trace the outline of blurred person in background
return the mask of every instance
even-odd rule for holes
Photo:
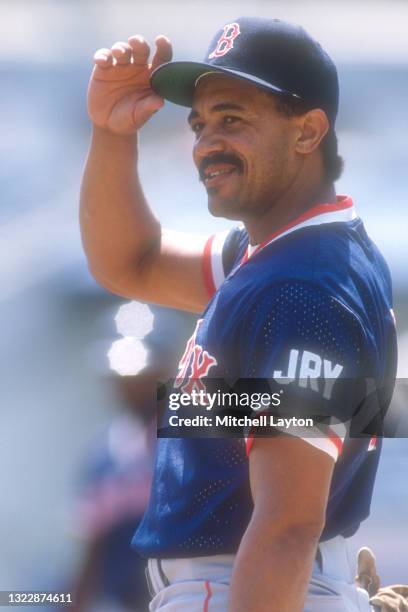
[[[74,530],[85,545],[80,570],[72,580],[73,608],[74,612],[105,612],[146,611],[150,599],[145,576],[145,562],[130,545],[133,534],[143,515],[149,496],[155,450],[157,415],[157,398],[158,382],[167,380],[173,373],[177,363],[178,354],[194,324],[195,317],[173,310],[157,307],[151,307],[153,318],[152,328],[141,341],[128,335],[114,343],[109,355],[111,368],[120,372],[123,362],[134,371],[131,375],[112,375],[112,383],[117,391],[120,413],[115,417],[102,438],[89,453],[80,471],[76,499],[74,503]],[[134,340],[133,348],[139,344],[139,353],[129,348],[129,340]]]
[[[74,507],[74,529],[84,544],[83,560],[72,587],[75,612],[83,612],[93,610],[145,610],[148,601],[143,562],[129,545],[135,525],[138,525],[145,509],[150,489],[155,441],[155,408],[152,400],[154,384],[149,375],[142,373],[134,377],[115,378],[113,382],[126,410],[114,419],[101,442],[91,450],[80,473],[77,497]]]

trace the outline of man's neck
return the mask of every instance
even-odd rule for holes
[[[250,238],[250,245],[256,245],[262,243],[268,236],[284,227],[306,211],[320,203],[330,203],[336,201],[336,193],[333,184],[313,189],[308,191],[304,190],[301,197],[287,194],[278,200],[261,216],[254,218],[248,218],[243,220]]]

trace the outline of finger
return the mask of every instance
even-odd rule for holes
[[[406,612],[408,609],[408,602],[406,595],[408,592],[408,587],[403,585],[392,585],[380,589],[376,595],[369,601],[378,605],[382,605],[381,609],[387,612],[395,609],[399,612]]]
[[[129,38],[128,42],[132,50],[133,56],[133,63],[142,65],[147,63],[150,52],[150,48],[148,44],[142,36],[136,35]]]
[[[403,598],[396,594],[387,592],[386,588],[379,591],[374,597],[370,598],[370,603],[378,607],[381,612],[407,612],[408,607]]]
[[[391,586],[387,587],[391,589],[402,596],[406,598],[408,598],[408,585],[389,585]]]
[[[364,573],[371,574],[376,573],[376,560],[374,555],[370,548],[366,547],[362,547],[358,552],[357,557],[357,574]]]
[[[142,99],[139,99],[135,108],[134,113],[134,122],[140,127],[155,113],[164,105],[164,99],[155,94],[151,94]]]
[[[155,39],[156,47],[156,51],[152,61],[152,70],[156,69],[157,67],[166,62],[171,61],[173,55],[171,42],[166,36],[160,35]]]
[[[132,50],[131,46],[127,43],[123,42],[118,42],[113,45],[111,50],[114,57],[118,64],[127,64],[131,61],[132,55]]]
[[[113,56],[111,51],[112,50],[103,48],[98,50],[97,50],[95,54],[94,55],[94,61],[97,66],[101,68],[109,68],[113,63]]]

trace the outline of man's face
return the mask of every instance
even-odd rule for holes
[[[196,138],[193,150],[193,158],[208,194],[208,206],[212,214],[232,219],[244,219],[262,216],[289,187],[294,178],[298,161],[295,156],[293,143],[296,126],[293,119],[283,116],[276,110],[273,98],[247,82],[222,75],[207,75],[197,86],[189,122]]]

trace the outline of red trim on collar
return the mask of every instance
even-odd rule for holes
[[[290,229],[316,216],[323,214],[347,209],[353,206],[352,197],[339,195],[337,198],[337,202],[333,203],[325,203],[319,204],[306,211],[282,228],[272,233],[261,243],[257,247],[251,256],[255,255],[260,250],[273,240]],[[241,265],[249,259],[248,248],[241,261]]]

